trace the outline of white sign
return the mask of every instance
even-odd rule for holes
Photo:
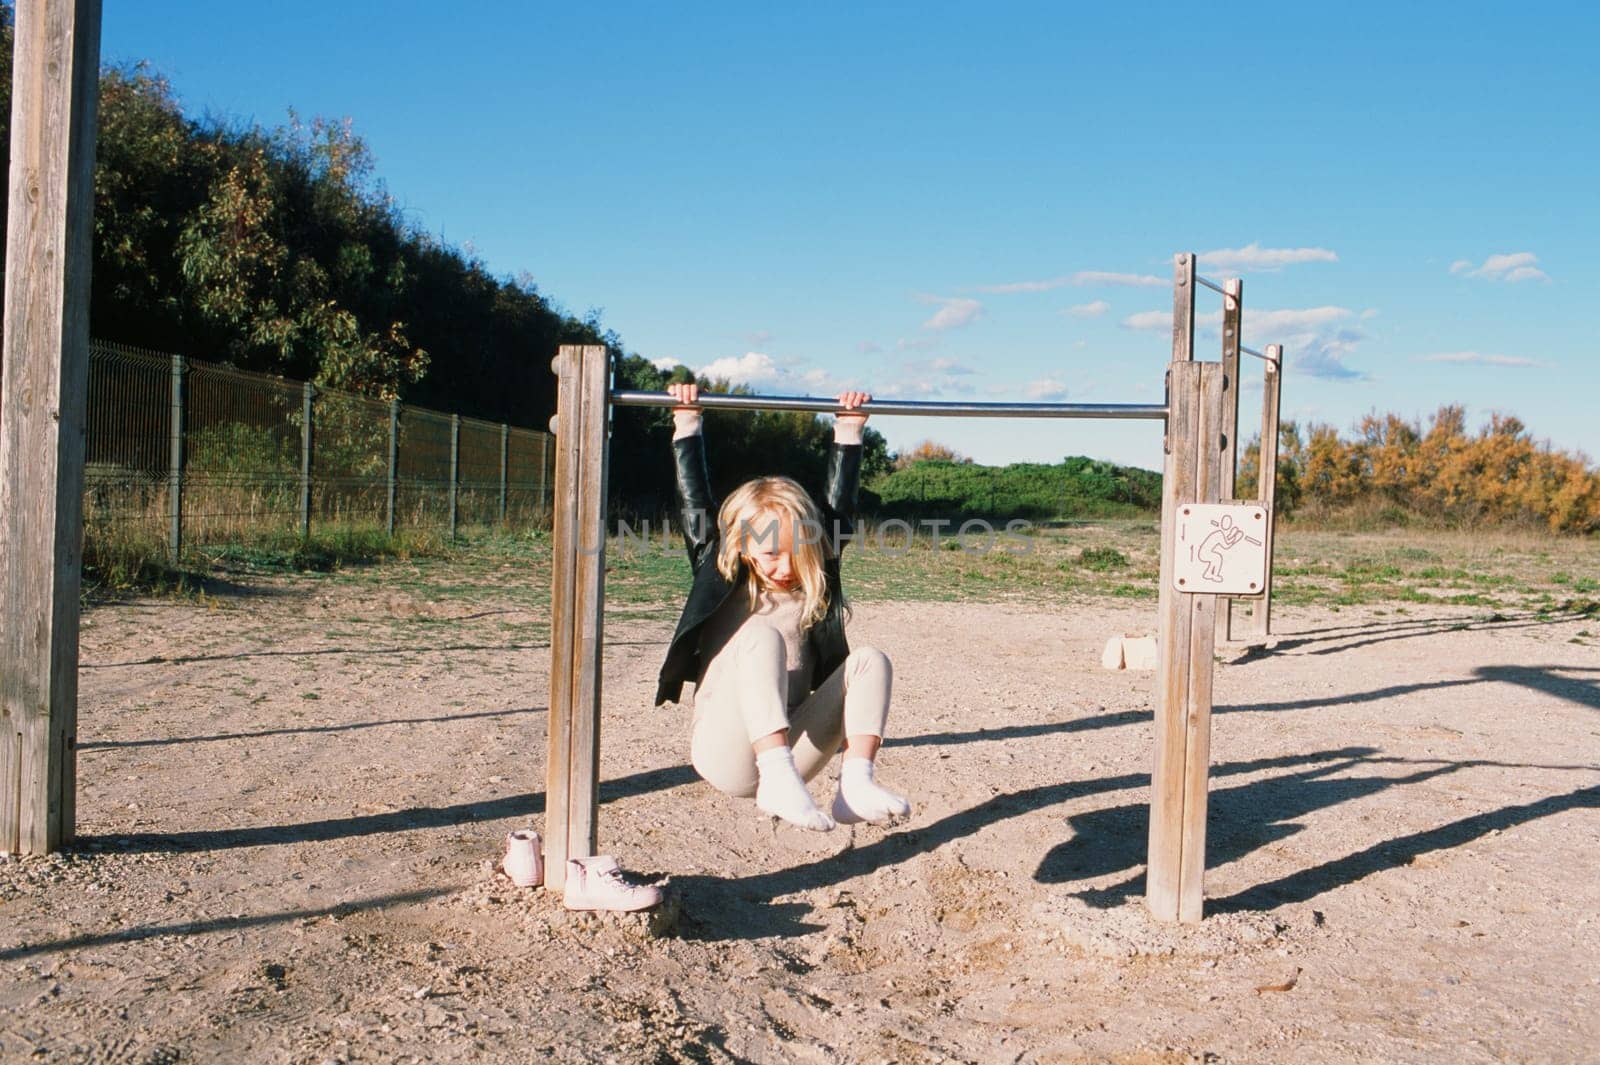
[[[1262,594],[1265,589],[1268,510],[1260,504],[1238,503],[1180,504],[1176,518],[1173,578],[1175,587],[1179,592],[1246,596]]]

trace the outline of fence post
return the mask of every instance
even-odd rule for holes
[[[555,496],[552,513],[551,663],[546,790],[545,886],[553,891],[563,888],[567,858],[593,855],[597,848],[599,731],[602,681],[600,665],[603,642],[604,570],[610,360],[608,349],[598,346],[561,346],[555,364],[558,381]]]
[[[457,537],[458,517],[459,452],[461,419],[459,414],[452,415],[451,428],[449,487],[449,537],[452,541]]]
[[[500,486],[498,516],[500,525],[503,529],[507,520],[508,489],[509,447],[509,425],[502,422],[501,429],[500,472]]]
[[[393,399],[390,404],[386,499],[386,526],[387,534],[390,538],[394,537],[396,529],[398,457],[400,409],[399,399]]]
[[[309,539],[312,507],[312,472],[314,440],[314,430],[313,423],[315,386],[309,381],[303,384],[302,425],[302,452],[300,518],[300,532],[302,540]]]
[[[169,465],[169,557],[174,568],[180,564],[182,544],[182,500],[184,487],[186,416],[186,359],[180,354],[173,354],[171,364],[170,440]]]
[[[537,507],[539,511],[549,511],[546,495],[549,483],[550,462],[549,446],[553,433],[540,433],[540,452],[536,493]]]

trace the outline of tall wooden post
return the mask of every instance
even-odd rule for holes
[[[394,399],[390,401],[389,414],[389,432],[387,462],[386,507],[386,532],[391,539],[396,533],[396,523],[400,412],[400,400]]]
[[[315,386],[309,381],[304,383],[302,393],[302,452],[300,518],[300,533],[302,540],[309,540],[312,509],[312,487],[314,448],[314,408]]]
[[[180,354],[174,354],[172,358],[171,375],[169,471],[169,556],[173,567],[180,565],[182,544],[182,507],[186,452],[185,444],[186,434],[186,359]]]
[[[1242,314],[1242,279],[1232,278],[1224,281],[1221,359],[1225,393],[1224,412],[1221,499],[1228,500],[1234,497],[1238,462],[1237,437],[1241,391],[1239,383],[1240,374]],[[1227,599],[1221,607],[1224,638],[1231,639],[1234,628],[1235,599]]]
[[[1173,584],[1178,510],[1186,503],[1219,501],[1221,493],[1224,410],[1223,370],[1220,363],[1193,363],[1193,256],[1180,255],[1176,262],[1173,359],[1168,371],[1166,453],[1163,483],[1162,534],[1158,599],[1159,649],[1146,899],[1157,920],[1195,922],[1202,916],[1206,813],[1209,781],[1209,737],[1217,596],[1176,592]]]
[[[83,474],[85,444],[92,211],[101,10],[99,0],[19,3],[16,9],[3,339],[0,343],[0,850],[37,854],[50,852],[73,838],[75,825],[75,767]]]
[[[1258,497],[1265,507],[1269,518],[1265,543],[1266,565],[1264,593],[1253,601],[1252,614],[1245,638],[1253,643],[1265,643],[1270,635],[1274,556],[1277,515],[1275,500],[1281,408],[1282,374],[1282,345],[1266,346],[1265,353],[1268,357],[1264,381],[1262,423],[1257,475]]]
[[[604,571],[610,372],[610,353],[602,346],[561,346],[554,367],[559,378],[556,420],[555,495],[551,510],[553,536],[550,697],[546,791],[545,885],[553,891],[564,887],[566,859],[593,855],[597,849],[599,734],[602,693],[601,658],[603,638]]]

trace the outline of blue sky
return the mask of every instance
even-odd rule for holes
[[[525,273],[574,314],[596,308],[639,354],[737,375],[764,391],[827,393],[849,384],[888,398],[1157,402],[1169,353],[1171,254],[1197,251],[1207,277],[1243,276],[1246,345],[1286,344],[1284,416],[1348,427],[1370,409],[1423,417],[1444,403],[1463,403],[1474,427],[1493,409],[1514,414],[1558,447],[1600,457],[1600,259],[1600,67],[1591,56],[1600,14],[1579,4],[1254,5],[880,4],[564,4],[360,2],[247,4],[115,0],[106,5],[101,52],[107,61],[147,60],[169,77],[187,112],[276,126],[288,115],[350,117],[407,217],[508,275]],[[983,462],[1048,461],[1078,453],[1160,468],[1159,426],[1149,423],[881,419],[874,423],[899,447],[929,435]],[[1246,370],[1243,424],[1257,420],[1255,364]],[[1216,329],[1202,327],[1200,356],[1217,358]],[[1201,291],[1201,322],[1216,320],[1220,299]]]

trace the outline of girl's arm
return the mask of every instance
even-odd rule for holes
[[[871,400],[869,393],[853,391],[841,393],[837,398],[843,410],[835,417],[833,445],[830,450],[826,490],[822,504],[825,516],[834,527],[825,531],[828,538],[835,543],[835,554],[839,553],[854,533],[853,519],[858,501],[864,427],[868,416],[855,409]]]
[[[673,442],[676,470],[675,480],[679,507],[679,520],[692,568],[697,570],[714,538],[714,508],[706,462],[697,384],[691,382],[667,386],[667,390],[680,404],[673,409],[675,427]]]

